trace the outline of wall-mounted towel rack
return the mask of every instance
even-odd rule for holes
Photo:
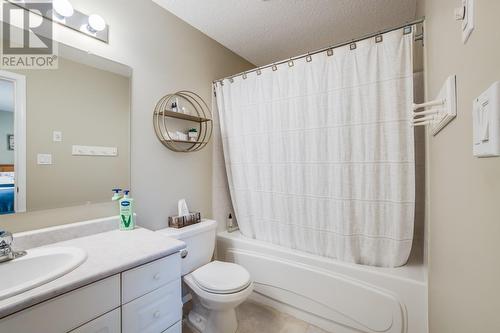
[[[420,104],[413,104],[412,113],[412,119],[411,126],[430,126],[433,135],[437,135],[441,130],[457,116],[456,87],[456,76],[454,75],[448,77],[445,83],[441,89],[438,95],[434,100]]]

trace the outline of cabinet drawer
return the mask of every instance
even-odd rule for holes
[[[102,316],[97,318],[90,322],[70,332],[71,333],[121,333],[121,313],[120,308],[118,308]]]
[[[122,306],[122,333],[161,333],[178,321],[180,321],[182,316],[181,287],[180,278],[164,286],[129,303]]]
[[[162,333],[182,333],[182,322],[180,321]]]
[[[127,271],[122,273],[122,304],[127,303],[170,282],[180,278],[181,274],[181,259],[179,253],[155,261],[150,263]]]
[[[99,316],[120,306],[120,276],[116,275],[78,289],[34,306],[0,320],[0,332],[45,333],[65,333]]]

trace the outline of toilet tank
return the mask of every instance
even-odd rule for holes
[[[158,230],[157,232],[182,241],[186,243],[188,254],[182,261],[182,275],[185,275],[210,262],[212,259],[215,247],[216,240],[217,222],[213,220],[202,220],[202,222],[189,226],[177,229],[178,228],[169,228]]]

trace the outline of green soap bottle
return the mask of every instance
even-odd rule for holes
[[[135,228],[134,213],[134,200],[129,197],[129,190],[125,190],[123,198],[119,200],[120,212],[120,230],[132,230]]]

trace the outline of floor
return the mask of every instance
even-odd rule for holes
[[[236,333],[329,333],[327,332],[286,314],[280,312],[270,307],[256,303],[251,301],[247,301],[238,307],[236,311],[239,325],[238,329]],[[183,333],[193,333],[187,328],[185,324],[183,328]]]

